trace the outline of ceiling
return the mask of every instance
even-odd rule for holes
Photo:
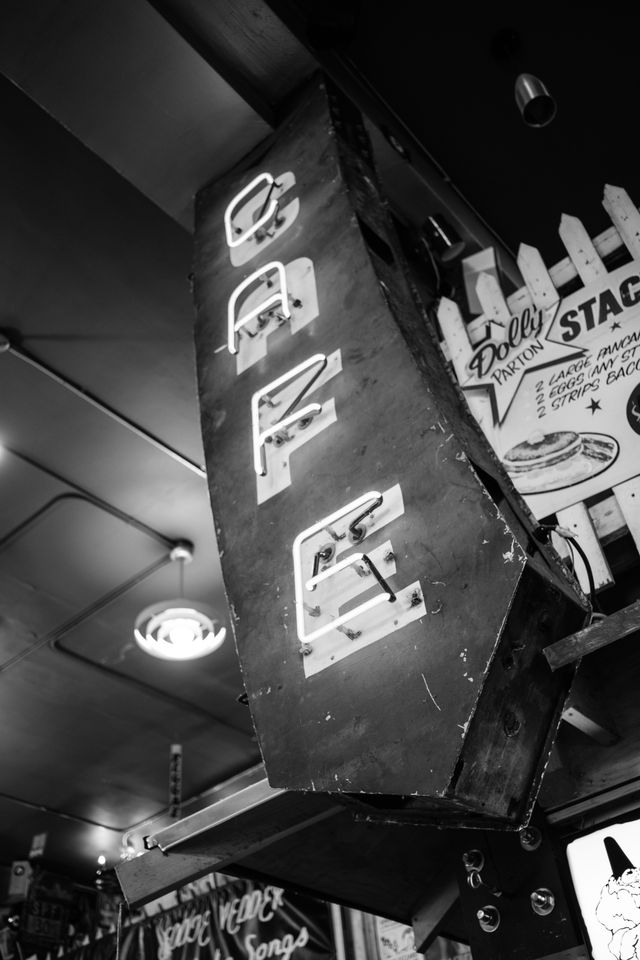
[[[579,215],[593,235],[608,225],[599,201],[605,181],[624,186],[640,202],[640,180],[632,147],[635,31],[588,20],[544,27],[494,11],[472,23],[435,25],[409,11],[399,18],[390,2],[351,4],[205,0],[5,0],[0,13],[1,236],[0,395],[0,706],[0,865],[28,856],[32,836],[46,832],[46,861],[75,879],[90,882],[100,853],[117,862],[123,831],[167,813],[170,744],[183,746],[183,792],[193,810],[215,786],[260,763],[232,640],[205,660],[179,664],[156,661],[137,650],[131,629],[141,608],[179,593],[179,567],[168,558],[176,541],[191,541],[195,555],[184,571],[185,594],[213,605],[230,628],[203,463],[196,392],[190,291],[192,198],[204,184],[226,172],[272,131],[295,87],[321,62],[410,151],[410,164],[373,131],[383,180],[399,213],[418,224],[436,207],[447,211],[472,247],[494,242],[506,261],[522,239],[539,247],[550,264],[563,255],[555,232],[563,210]],[[558,101],[558,117],[549,127],[535,131],[523,125],[512,99],[513,76],[523,68],[540,74]],[[513,57],[496,56],[495,35],[503,27],[515,27],[521,47]]]
[[[247,707],[236,701],[243,688],[231,637],[207,662],[166,663],[139,652],[131,629],[138,611],[152,603],[179,595],[179,565],[168,560],[173,542],[185,539],[194,544],[194,560],[184,568],[184,591],[192,599],[211,603],[227,624],[227,611],[204,470],[196,393],[190,286],[192,196],[203,183],[225,172],[273,128],[146,0],[34,2],[3,4],[0,38],[2,154],[2,330],[12,348],[0,354],[0,433],[4,450],[0,463],[0,767],[0,862],[27,857],[32,835],[47,832],[46,860],[73,876],[91,880],[100,853],[117,862],[123,830],[167,808],[170,744],[183,745],[183,795],[190,798],[260,761]],[[272,89],[262,84],[262,94],[283,97],[308,69],[310,60],[279,25]],[[27,356],[105,404],[107,412],[29,362]],[[261,6],[260,17],[272,26],[277,21]],[[277,64],[292,46],[285,71]]]

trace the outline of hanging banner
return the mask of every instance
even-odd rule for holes
[[[331,960],[334,956],[331,939],[329,910],[325,904],[271,885],[259,885],[250,881],[236,880],[215,891],[208,892],[159,914],[148,920],[124,929],[119,954],[119,960],[269,960]],[[67,956],[67,960],[114,960],[116,953],[115,935],[100,939]]]
[[[286,893],[281,888],[270,885],[257,886],[249,881],[236,881],[214,895],[210,894],[162,914],[147,930],[145,941],[145,958],[152,960],[263,960],[273,957],[283,960],[323,960],[332,956],[329,937],[329,917],[327,908],[324,904]]]

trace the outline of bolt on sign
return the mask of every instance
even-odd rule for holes
[[[620,501],[639,495],[638,479],[640,460],[640,214],[624,189],[605,186],[603,204],[615,228],[592,241],[579,219],[563,215],[558,232],[570,258],[548,271],[537,249],[522,244],[517,261],[526,285],[506,300],[493,277],[480,275],[476,292],[485,314],[466,329],[452,302],[440,305],[440,323],[462,387],[512,481],[537,517],[547,516],[611,488],[621,494]],[[606,251],[627,262],[608,271],[602,257]],[[562,297],[562,287],[577,278],[581,287]],[[627,484],[627,497],[618,487]]]
[[[556,561],[531,539],[528,515],[506,484],[489,447],[448,376],[406,272],[403,257],[376,186],[370,147],[360,116],[341,95],[317,81],[261,153],[198,195],[195,251],[196,346],[202,425],[213,513],[238,652],[252,714],[270,784],[294,790],[330,792],[373,807],[420,808],[419,816],[514,823],[526,815],[553,732],[568,678],[549,674],[540,647],[582,625],[586,611]]]

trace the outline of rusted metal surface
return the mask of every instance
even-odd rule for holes
[[[585,957],[583,937],[574,916],[567,892],[567,879],[559,865],[559,846],[546,825],[544,817],[536,813],[528,827],[517,835],[484,831],[460,833],[452,841],[457,847],[456,865],[462,911],[472,954],[475,960],[541,960],[548,957]]]

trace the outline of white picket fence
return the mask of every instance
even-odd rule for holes
[[[466,365],[475,344],[486,336],[488,323],[492,337],[500,339],[512,315],[521,313],[526,307],[548,308],[560,300],[558,289],[578,276],[585,286],[608,273],[602,258],[624,245],[635,259],[640,260],[640,213],[624,189],[607,185],[604,190],[603,205],[614,225],[592,240],[580,219],[563,214],[560,223],[559,234],[568,256],[549,269],[545,265],[540,252],[532,246],[521,244],[516,258],[525,285],[506,298],[494,277],[488,273],[480,274],[475,288],[484,314],[466,325],[454,301],[443,298],[438,308],[438,318],[444,341],[443,347],[461,384],[467,379]],[[570,531],[587,555],[596,587],[601,588],[613,583],[613,576],[600,543],[601,537],[627,527],[640,551],[640,479],[635,478],[611,487],[611,495],[590,510],[581,502],[557,511],[558,525]],[[493,445],[493,420],[489,395],[474,391],[465,395],[469,408]],[[576,574],[583,589],[588,590],[588,575],[582,560],[575,556]],[[554,534],[554,544],[561,554],[567,552],[566,543]]]

